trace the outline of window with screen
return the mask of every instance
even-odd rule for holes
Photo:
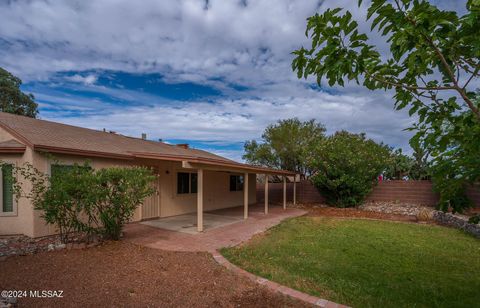
[[[9,164],[4,164],[1,169],[2,191],[2,206],[1,208],[3,213],[12,213],[14,210],[13,183],[13,165]]]
[[[198,178],[197,173],[178,172],[177,175],[177,194],[182,194],[197,193],[197,186]]]
[[[230,191],[242,191],[243,189],[244,180],[243,176],[237,175],[231,175],[230,178]]]
[[[51,166],[51,171],[50,175],[53,177],[60,175],[63,173],[66,173],[71,171],[75,167],[72,165],[53,164]]]

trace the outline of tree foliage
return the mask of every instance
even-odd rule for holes
[[[27,163],[22,166],[14,166],[13,181],[16,198],[27,198],[32,201],[34,209],[41,211],[42,217],[46,223],[57,227],[62,241],[67,244],[72,235],[83,234],[89,239],[94,235],[100,235],[104,238],[117,240],[120,236],[123,225],[130,220],[136,208],[150,195],[154,193],[152,182],[155,178],[150,169],[142,167],[135,167],[125,168],[115,167],[95,170],[87,163],[80,165],[76,164],[70,167],[59,170],[50,176]],[[26,180],[31,183],[30,187],[25,185]]]
[[[385,179],[392,180],[401,180],[405,178],[412,180],[422,180],[429,179],[429,165],[426,157],[424,153],[419,148],[414,152],[413,156],[404,155],[401,149],[391,149],[391,158],[387,167],[384,173]]]
[[[375,143],[372,139],[367,139],[364,134],[354,134],[344,131],[340,131],[331,136],[327,137],[317,148],[314,153],[314,161],[312,162],[317,171],[311,178],[312,182],[326,199],[327,203],[333,205],[340,207],[348,207],[355,206],[361,203],[372,189],[378,180],[378,176],[383,172],[389,163],[390,157],[390,150],[388,146]]]
[[[268,126],[265,130],[262,136],[263,142],[259,144],[256,140],[247,141],[244,146],[245,153],[243,157],[248,163],[273,168],[294,171],[305,176],[309,175],[314,171],[308,163],[314,148],[324,139],[325,127],[321,124],[313,120],[303,122],[296,118],[280,120],[276,123]]]
[[[34,101],[34,96],[31,94],[27,94],[23,93],[20,89],[22,82],[18,77],[16,77],[7,71],[0,67],[0,111],[5,112],[26,116],[34,118],[38,115],[38,105]]]
[[[344,14],[340,8],[326,11],[308,18],[306,34],[311,40],[311,47],[294,51],[295,57],[291,66],[299,78],[314,75],[319,85],[325,78],[330,86],[337,85],[343,86],[345,80],[353,81],[369,89],[393,90],[396,109],[408,108],[411,116],[416,116],[417,122],[412,128],[416,133],[410,142],[413,147],[420,147],[432,157],[432,177],[441,196],[441,204],[462,208],[465,203],[455,205],[465,185],[480,180],[479,144],[480,136],[480,116],[478,95],[473,87],[480,76],[480,0],[469,0],[466,4],[466,14],[460,17],[456,12],[442,11],[427,1],[415,0],[372,0],[369,5],[367,18],[372,30],[385,37],[391,53],[382,56],[377,47],[369,44],[368,36],[358,31],[358,25],[348,10]],[[459,188],[452,193],[452,187]]]

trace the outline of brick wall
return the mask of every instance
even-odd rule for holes
[[[429,181],[382,181],[376,186],[367,198],[367,201],[396,201],[429,205],[434,205],[438,203],[438,195],[432,191],[432,183]]]
[[[382,181],[376,186],[367,198],[367,201],[396,201],[421,204],[426,205],[435,205],[438,201],[438,195],[432,191],[432,183],[429,181]],[[302,181],[297,184],[297,202],[302,203],[321,203],[325,201],[324,197],[320,195],[317,189],[308,181]],[[283,199],[283,183],[269,183],[269,200],[273,203],[281,203]],[[467,195],[474,203],[480,209],[480,184],[477,185],[468,189]],[[257,202],[264,202],[264,184],[257,184]],[[292,201],[293,195],[293,183],[287,183],[287,201]]]
[[[273,203],[279,203],[283,202],[283,183],[269,183],[269,200]],[[264,184],[257,184],[257,202],[264,202]],[[287,183],[287,202],[293,202],[293,183]],[[299,185],[297,182],[297,201],[298,199],[298,189]]]

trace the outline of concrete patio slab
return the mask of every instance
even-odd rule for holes
[[[189,234],[197,234],[197,218],[196,213],[192,213],[188,214],[181,215],[151,220],[141,222],[141,224],[153,227],[172,231],[181,232]],[[244,220],[240,217],[236,216],[230,216],[214,214],[206,212],[203,217],[204,230],[212,229],[238,222]]]
[[[243,242],[248,240],[256,234],[261,233],[279,223],[285,219],[304,215],[308,212],[295,208],[288,208],[285,210],[280,206],[270,206],[269,214],[263,214],[263,205],[250,206],[249,218],[245,220],[241,219],[243,212],[243,207],[239,207],[220,210],[203,214],[221,215],[225,215],[226,219],[233,218],[237,219],[240,217],[239,221],[234,222],[221,225],[214,228],[207,229],[203,232],[195,234],[184,232],[179,232],[161,228],[157,226],[153,227],[142,222],[143,223],[132,223],[125,226],[124,233],[124,240],[148,247],[166,250],[177,251],[206,251],[214,253],[215,251],[224,247],[235,246]],[[194,218],[197,214],[192,214]]]

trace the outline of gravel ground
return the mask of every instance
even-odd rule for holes
[[[124,242],[110,242],[100,246],[87,249],[58,251],[25,256],[12,257],[0,262],[0,290],[63,290],[63,298],[58,299],[36,298],[22,298],[18,300],[19,307],[141,307],[292,307],[303,307],[302,303],[264,289],[246,278],[237,276],[216,263],[208,253],[190,253],[170,252],[142,247]]]
[[[432,214],[435,209],[431,206],[426,206],[418,204],[409,203],[401,202],[370,202],[368,203],[362,204],[359,208],[366,211],[379,212],[389,214],[403,215],[414,216],[418,216],[422,211],[426,211],[426,213]]]
[[[321,216],[344,217],[362,218],[379,219],[387,220],[404,221],[408,221],[417,222],[417,217],[413,216],[394,214],[390,214],[378,212],[368,211],[355,208],[338,208],[323,206],[313,206],[304,208],[309,210],[308,216]]]

